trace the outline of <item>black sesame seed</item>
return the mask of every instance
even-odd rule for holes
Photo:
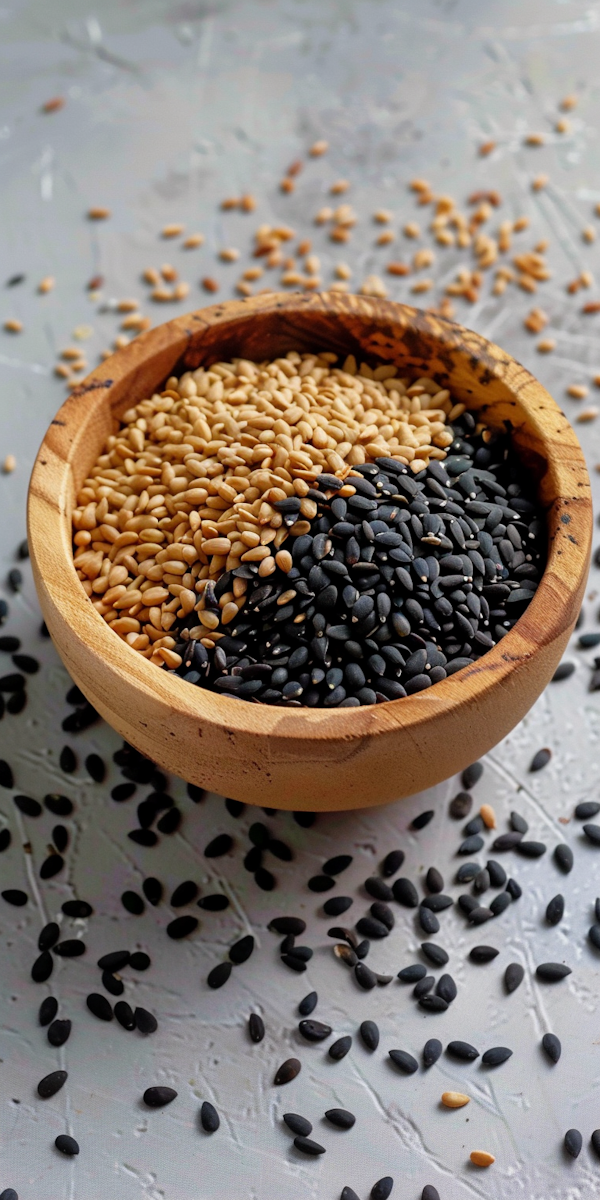
[[[564,964],[551,962],[538,965],[536,969],[536,976],[540,979],[546,982],[557,982],[563,979],[567,976],[571,974],[571,969]]]
[[[546,852],[547,848],[545,844],[537,841],[521,841],[515,846],[515,850],[524,857],[533,858],[537,858],[543,856]],[[600,840],[600,825],[598,828],[599,842]]]
[[[378,1048],[380,1036],[378,1027],[374,1021],[366,1020],[361,1023],[359,1031],[363,1044],[369,1051],[373,1052]]]
[[[365,990],[370,990],[377,985],[377,978],[374,972],[363,962],[358,962],[354,968],[355,977],[358,984]]]
[[[38,1014],[38,1018],[40,1026],[44,1027],[50,1024],[54,1019],[58,1011],[58,1003],[54,996],[48,996],[41,1003]]]
[[[594,1150],[597,1156],[600,1157],[600,1130],[595,1130],[591,1136],[591,1143]]]
[[[472,806],[473,801],[469,792],[460,792],[451,802],[449,808],[449,814],[453,819],[458,820],[462,819],[467,816]]]
[[[374,1184],[370,1193],[370,1200],[387,1200],[390,1195],[393,1188],[393,1177],[383,1177]]]
[[[306,931],[306,923],[302,918],[294,917],[284,917],[272,918],[269,924],[269,928],[273,931],[285,935],[290,934],[294,936],[299,936]]]
[[[133,969],[137,971],[145,971],[150,967],[151,961],[148,955],[145,952],[137,951],[131,954],[128,965]]]
[[[597,815],[600,810],[600,803],[592,801],[578,803],[575,809],[575,817],[580,820],[588,820]]]
[[[298,1011],[301,1016],[306,1017],[310,1015],[314,1010],[318,1002],[318,995],[316,991],[312,991],[305,996],[300,1002],[298,1006]]]
[[[555,1064],[559,1061],[562,1049],[560,1041],[557,1036],[551,1033],[547,1033],[543,1036],[541,1045],[548,1058]]]
[[[202,909],[213,912],[222,911],[228,907],[230,903],[228,897],[220,894],[212,894],[198,900],[197,905]]]
[[[171,1103],[177,1096],[177,1092],[172,1088],[165,1086],[154,1086],[149,1088],[144,1092],[143,1097],[144,1102],[148,1107],[157,1108],[161,1108]]]
[[[298,1028],[301,1035],[307,1040],[313,1042],[318,1042],[323,1040],[331,1035],[332,1030],[330,1026],[324,1023],[312,1020],[304,1020],[299,1022]]]
[[[544,768],[550,760],[552,756],[552,751],[548,748],[543,748],[535,754],[529,768],[530,772],[536,772]]]
[[[10,830],[8,828],[0,829],[0,853],[5,851],[10,846],[12,838]]]
[[[564,1147],[566,1152],[573,1158],[577,1158],[579,1155],[582,1148],[582,1144],[583,1140],[580,1131],[576,1129],[569,1129],[564,1136]]]
[[[40,951],[52,949],[56,944],[60,935],[60,926],[55,922],[50,922],[44,926],[39,935],[38,940],[38,948]]]
[[[283,1120],[288,1127],[294,1134],[305,1137],[309,1136],[313,1128],[312,1123],[306,1118],[298,1114],[292,1113],[283,1114]]]
[[[390,877],[396,873],[400,868],[404,862],[405,854],[403,850],[393,850],[388,853],[383,861],[381,869],[383,876]]]
[[[179,940],[188,936],[194,932],[198,926],[198,919],[190,915],[183,915],[171,921],[166,928],[167,936],[174,940]]]
[[[263,1020],[258,1013],[251,1013],[248,1022],[248,1030],[251,1041],[256,1044],[260,1043],[263,1039],[265,1035],[265,1028]]]
[[[55,815],[61,817],[67,817],[71,815],[73,811],[73,802],[68,798],[60,794],[47,794],[44,798],[44,803],[46,808]]]
[[[423,1051],[423,1064],[425,1068],[429,1068],[437,1062],[442,1052],[442,1043],[437,1039],[433,1038],[428,1040],[425,1045]]]
[[[254,949],[255,942],[253,935],[247,935],[231,946],[229,952],[229,957],[232,963],[239,965],[245,962],[251,955]]]
[[[142,889],[147,900],[152,906],[156,906],[161,902],[163,895],[163,886],[157,878],[149,877],[142,881]]]
[[[134,1013],[130,1005],[125,1001],[119,1001],[115,1004],[114,1011],[114,1015],[121,1026],[128,1031],[134,1030],[136,1023]]]
[[[51,976],[54,965],[54,961],[51,954],[47,951],[43,951],[35,961],[31,969],[31,977],[34,982],[39,983],[45,982]]]
[[[8,763],[4,760],[0,759],[0,786],[8,789],[12,789],[14,785],[14,780],[13,773]]]
[[[79,1154],[80,1150],[79,1146],[76,1140],[69,1135],[63,1134],[57,1136],[54,1143],[57,1150],[67,1156],[75,1156]]]
[[[391,901],[394,897],[393,889],[382,879],[377,876],[373,876],[366,879],[363,886],[368,894],[374,898],[386,902]]]
[[[102,956],[97,962],[98,967],[102,970],[113,972],[120,970],[128,964],[130,960],[130,952],[126,950],[120,950],[107,953]]]
[[[145,905],[143,899],[136,893],[130,890],[125,890],[121,896],[121,903],[126,910],[133,915],[141,915],[145,910]]]
[[[301,1135],[297,1135],[294,1139],[294,1145],[298,1151],[311,1156],[317,1156],[325,1153],[325,1147],[324,1147],[315,1141]]]
[[[426,886],[430,893],[437,894],[443,892],[444,882],[442,875],[435,867],[430,867],[427,872],[425,879]]]
[[[452,977],[448,974],[445,974],[440,977],[436,986],[436,995],[442,998],[448,1004],[452,1002],[457,996],[457,987]]]
[[[421,949],[427,959],[435,966],[443,966],[447,964],[449,960],[448,954],[442,947],[430,942],[421,943]]]
[[[89,754],[85,760],[85,767],[92,780],[97,783],[102,783],[106,776],[106,765],[99,755],[95,754]]]
[[[61,1020],[53,1020],[48,1028],[47,1035],[48,1041],[52,1046],[57,1048],[65,1044],[69,1037],[71,1032],[72,1024],[68,1018]]]
[[[75,753],[69,746],[65,745],[61,751],[59,759],[59,764],[61,769],[64,773],[71,774],[77,769],[77,759]]]
[[[460,856],[474,854],[479,852],[483,848],[484,844],[483,838],[479,835],[472,835],[463,840],[458,849],[457,852]]]
[[[410,824],[410,828],[414,830],[420,830],[427,826],[434,816],[434,810],[427,810],[414,818]]]
[[[217,989],[223,986],[229,978],[232,970],[232,966],[231,962],[222,962],[214,967],[209,973],[207,980],[208,986],[213,989]]]
[[[393,894],[396,902],[406,907],[413,908],[417,907],[419,903],[418,893],[413,883],[408,878],[400,878],[396,880],[392,886]]]
[[[70,958],[79,957],[85,953],[86,949],[85,943],[79,939],[67,939],[57,943],[54,947],[54,953],[61,957]]]
[[[42,805],[36,800],[30,797],[23,795],[14,795],[13,800],[16,807],[25,815],[32,818],[36,818],[42,815]]]
[[[4,889],[1,894],[2,898],[9,904],[16,907],[21,907],[26,905],[28,901],[28,897],[26,893],[19,889]]]
[[[111,1004],[102,994],[96,993],[92,993],[87,996],[86,1001],[87,1006],[90,1012],[99,1019],[109,1023],[113,1018],[113,1010]]]
[[[486,1051],[482,1056],[482,1063],[487,1066],[495,1067],[501,1065],[511,1057],[513,1052],[509,1049],[505,1047],[493,1047]]]
[[[493,849],[498,852],[505,852],[513,849],[522,842],[523,835],[520,831],[512,830],[512,831],[499,835],[495,840],[493,844]]]
[[[220,1123],[220,1119],[216,1109],[209,1101],[203,1101],[200,1112],[200,1119],[203,1130],[207,1133],[214,1133],[219,1129]]]
[[[275,1075],[274,1082],[275,1086],[283,1085],[290,1082],[297,1077],[301,1070],[301,1064],[299,1060],[295,1058],[290,1058],[283,1063],[278,1069]]]
[[[154,1015],[141,1007],[136,1007],[134,1013],[135,1024],[138,1030],[144,1035],[148,1035],[156,1031],[158,1027],[158,1023]]]
[[[214,858],[223,856],[229,852],[233,845],[233,838],[228,834],[224,833],[217,836],[209,842],[204,851],[205,856],[209,858]]]
[[[446,1048],[447,1053],[453,1057],[463,1061],[473,1061],[479,1057],[479,1051],[470,1044],[460,1040],[456,1040],[449,1043]]]
[[[193,881],[189,880],[182,883],[176,887],[171,896],[170,903],[173,908],[182,907],[191,904],[196,900],[199,890],[198,885]]]
[[[356,1121],[356,1116],[347,1110],[339,1108],[334,1108],[326,1111],[324,1116],[331,1124],[340,1129],[347,1130],[353,1127]]]
[[[80,900],[65,901],[62,905],[62,912],[69,917],[77,919],[84,919],[92,915],[93,909],[90,903]]]
[[[37,1086],[37,1092],[41,1099],[46,1099],[53,1097],[64,1085],[69,1074],[63,1070],[55,1070],[40,1080]]]
[[[391,1049],[388,1054],[394,1064],[406,1074],[414,1074],[418,1069],[418,1062],[413,1056],[406,1051],[395,1049]]]
[[[346,1056],[350,1049],[352,1044],[352,1038],[349,1034],[338,1039],[329,1047],[328,1052],[330,1058],[335,1061],[339,1061]]]
[[[461,781],[464,789],[469,790],[473,788],[483,775],[484,768],[482,763],[478,761],[469,765],[462,773]]]
[[[323,906],[323,910],[326,915],[331,917],[340,915],[346,911],[351,907],[353,900],[349,897],[340,896],[331,898],[324,902]]]
[[[400,970],[397,977],[402,983],[414,983],[424,978],[426,974],[426,967],[422,964],[413,964]]]
[[[323,866],[323,873],[326,875],[337,875],[345,870],[351,865],[353,858],[351,855],[339,855],[328,860]]]
[[[549,902],[546,908],[546,921],[551,925],[556,925],[561,921],[564,914],[565,903],[564,898],[561,894],[556,894]]]
[[[429,994],[419,998],[418,1002],[420,1007],[428,1011],[437,1012],[445,1012],[448,1008],[448,1002],[442,997],[436,994]]]
[[[307,885],[310,890],[316,893],[322,893],[332,889],[335,885],[335,880],[328,876],[321,874],[310,878]]]
[[[439,1192],[437,1190],[433,1185],[427,1184],[423,1189],[421,1196],[421,1200],[440,1200]]]

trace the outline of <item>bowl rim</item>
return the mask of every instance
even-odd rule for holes
[[[330,738],[355,738],[399,728],[409,731],[431,721],[433,700],[438,713],[476,702],[493,684],[508,683],[520,664],[536,652],[535,628],[543,628],[547,641],[561,634],[577,617],[576,606],[589,559],[592,523],[589,482],[583,454],[572,426],[545,388],[516,360],[482,336],[446,318],[396,302],[340,293],[270,293],[247,299],[227,301],[177,317],[136,337],[75,387],[47,429],[33,468],[28,494],[28,536],[37,587],[56,611],[67,612],[72,635],[94,655],[102,654],[106,665],[132,688],[132,703],[148,698],[165,706],[165,711],[184,713],[202,726],[219,726],[235,733],[312,741]],[[376,705],[326,710],[250,703],[187,684],[180,677],[154,666],[121,640],[118,668],[114,661],[115,635],[85,594],[73,566],[70,515],[66,510],[71,484],[71,464],[80,447],[73,431],[92,405],[101,410],[109,400],[111,388],[127,377],[133,377],[142,362],[179,341],[183,351],[192,334],[234,321],[249,321],[259,314],[326,313],[341,319],[366,320],[434,336],[442,349],[466,354],[528,406],[528,418],[544,442],[543,424],[549,413],[557,428],[567,468],[556,468],[556,499],[548,511],[548,554],[546,567],[534,597],[513,628],[481,658],[423,692]],[[385,361],[385,355],[374,347],[372,353]]]

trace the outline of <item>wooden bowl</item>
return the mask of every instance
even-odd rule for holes
[[[94,707],[125,739],[165,769],[186,780],[249,803],[285,809],[338,810],[377,805],[424,789],[455,773],[497,743],[522,718],[549,681],[563,653],[579,612],[588,570],[592,522],[589,482],[582,452],[570,423],[544,388],[516,360],[480,336],[438,316],[398,304],[349,295],[268,294],[251,299],[224,303],[182,316],[144,334],[109,359],[74,389],[47,431],[33,469],[28,502],[29,544],[38,594],[46,623],[67,669]],[[287,709],[241,701],[192,686],[149,663],[115,635],[89,602],[73,567],[70,518],[77,492],[121,413],[161,387],[169,375],[240,355],[258,361],[291,351],[329,350],[369,361],[393,363],[415,376],[432,374],[491,427],[511,427],[521,460],[538,481],[538,494],[548,518],[548,563],[535,597],[511,631],[477,662],[420,694],[374,706],[333,710]]]

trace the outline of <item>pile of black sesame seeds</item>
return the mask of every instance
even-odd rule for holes
[[[206,606],[219,613],[219,599],[239,576],[249,581],[247,599],[238,621],[211,651],[189,635],[198,618],[193,611],[180,629],[176,650],[184,661],[175,671],[187,681],[237,698],[277,705],[347,707],[370,705],[420,692],[472,663],[502,638],[520,617],[535,593],[545,565],[545,519],[528,487],[508,435],[477,430],[473,415],[467,411],[453,425],[454,440],[443,463],[435,460],[416,475],[394,459],[382,458],[354,469],[345,481],[355,487],[355,495],[341,497],[342,480],[322,473],[308,495],[318,503],[310,531],[291,539],[292,568],[261,579],[256,563],[243,563],[205,588]],[[289,527],[297,520],[300,500],[292,498],[275,503]]]

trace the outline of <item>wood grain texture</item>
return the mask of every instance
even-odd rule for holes
[[[137,338],[74,389],[52,423],[41,446],[31,478],[28,508],[28,535],[35,580],[45,621],[70,674],[99,712],[127,740],[167,770],[197,784],[246,802],[288,809],[329,810],[377,805],[424,789],[451,775],[493,746],[522,718],[551,678],[579,614],[589,565],[592,513],[586,465],[574,431],[547,391],[516,360],[478,335],[440,317],[391,302],[341,294],[271,295],[221,304],[180,317]],[[156,668],[116,637],[90,603],[76,575],[72,560],[70,515],[80,486],[100,451],[116,417],[161,386],[169,375],[240,355],[254,360],[275,357],[290,350],[330,350],[372,362],[391,362],[412,374],[432,374],[490,426],[511,428],[520,457],[536,479],[548,522],[548,563],[540,586],[523,616],[503,640],[476,663],[421,694],[371,707],[335,710],[284,709],[234,700],[190,685]]]

